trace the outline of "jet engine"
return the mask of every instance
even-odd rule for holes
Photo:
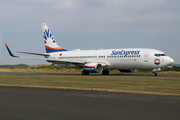
[[[83,71],[87,73],[99,73],[103,71],[103,67],[102,64],[98,63],[87,63],[89,64],[85,64],[83,67]]]

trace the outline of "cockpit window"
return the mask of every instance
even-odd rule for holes
[[[156,54],[154,55],[158,57],[163,56],[167,56],[164,54]]]

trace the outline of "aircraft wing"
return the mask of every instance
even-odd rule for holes
[[[46,59],[47,62],[58,63],[62,63],[60,64],[65,63],[78,64],[85,64],[85,62],[83,61],[74,61],[68,60],[54,59]]]
[[[22,52],[18,51],[18,53],[22,53],[35,55],[45,56],[49,56],[49,54],[43,53],[38,53],[26,52]]]
[[[51,62],[53,64],[69,64],[67,63],[72,64],[82,64],[82,65],[86,63],[83,61],[76,61],[66,60],[62,59],[64,60],[59,59],[55,59],[41,58],[33,57],[19,56],[15,56],[11,51],[7,45],[6,43],[5,45],[6,47],[10,56],[20,58],[32,59],[45,60],[48,62]],[[21,53],[30,54],[43,56],[47,57],[45,56],[49,56],[49,54],[38,53],[24,52],[18,52]]]

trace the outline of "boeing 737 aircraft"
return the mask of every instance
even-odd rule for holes
[[[44,41],[45,45],[46,53],[39,53],[23,52],[19,52],[21,53],[37,55],[43,56],[45,57],[41,59],[45,59],[48,62],[52,63],[52,65],[56,65],[68,67],[78,68],[82,69],[82,75],[89,75],[89,73],[101,73],[102,71],[102,75],[109,75],[109,70],[113,69],[117,69],[122,72],[133,72],[137,70],[138,69],[152,69],[152,75],[155,76],[157,75],[157,71],[160,71],[167,66],[171,65],[174,61],[173,59],[168,56],[166,56],[164,52],[157,50],[153,49],[139,48],[118,49],[92,50],[83,50],[77,49],[72,51],[68,51],[67,49],[62,48],[58,46],[52,34],[45,23],[42,24],[42,25]],[[10,56],[14,57],[23,58],[22,56],[16,56],[12,54],[12,53],[6,44],[5,44],[10,55]],[[40,59],[42,58],[37,58]]]

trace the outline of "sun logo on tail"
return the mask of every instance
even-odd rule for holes
[[[44,30],[43,34],[45,45],[48,38],[52,40],[54,44],[55,42],[55,41],[49,29],[45,29],[45,32]]]

